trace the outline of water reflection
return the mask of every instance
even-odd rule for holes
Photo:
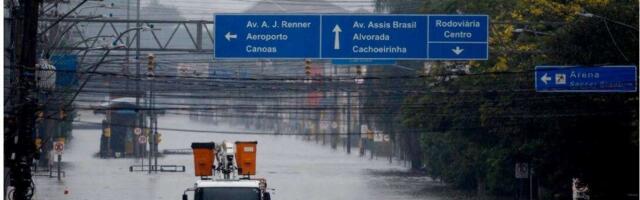
[[[405,162],[410,162],[405,154],[406,150],[402,145],[398,145],[396,141],[401,141],[401,134],[386,133],[382,131],[382,123],[376,123],[366,119],[358,108],[359,102],[358,98],[350,97],[344,94],[333,94],[334,98],[329,94],[318,94],[317,91],[306,95],[274,95],[275,101],[263,100],[258,103],[254,101],[224,101],[207,99],[193,100],[195,105],[228,105],[229,109],[219,109],[202,111],[197,109],[178,113],[188,115],[190,120],[201,123],[210,124],[227,123],[233,126],[243,127],[249,131],[278,135],[294,135],[301,140],[328,146],[336,151],[339,147],[350,155],[353,151],[362,157],[368,157],[372,159],[384,158],[392,162],[396,161]],[[292,111],[280,110],[282,108],[292,108]]]
[[[222,98],[158,99],[157,104],[162,105],[204,108],[207,109],[186,109],[182,111],[168,111],[158,118],[159,131],[164,136],[158,150],[189,148],[191,142],[250,140],[258,141],[257,175],[267,178],[270,187],[276,188],[273,199],[439,199],[440,195],[424,192],[425,187],[432,188],[441,186],[422,174],[407,173],[410,163],[406,161],[403,146],[398,143],[400,135],[383,132],[379,125],[369,120],[356,109],[360,101],[356,98],[346,98],[349,94],[324,94],[312,93],[303,95],[279,94],[269,94],[278,98],[266,98],[259,101],[249,98],[226,99]],[[187,172],[181,173],[163,173],[129,172],[129,166],[147,163],[146,158],[102,159],[94,155],[100,151],[100,139],[103,134],[101,127],[97,127],[73,130],[74,139],[68,144],[63,159],[67,176],[61,181],[44,177],[36,177],[38,199],[179,199],[184,189],[193,185],[195,179],[192,155],[164,155],[157,160],[160,165],[186,165]],[[80,121],[90,121],[100,124],[105,117],[91,112],[82,112]],[[183,131],[179,130],[198,130],[206,132]],[[232,134],[245,132],[258,134]],[[295,106],[303,105],[307,110]],[[66,189],[70,194],[63,194]]]

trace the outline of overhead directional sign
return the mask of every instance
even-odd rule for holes
[[[484,60],[488,59],[488,27],[489,22],[488,16],[484,15],[429,15],[429,42],[428,46],[429,52],[429,59],[436,60]]]
[[[415,15],[324,15],[322,18],[322,31],[321,58],[370,59],[391,58],[400,59],[425,59],[427,51],[426,45],[427,43],[427,17]]]
[[[637,71],[636,66],[606,66],[596,67],[574,66],[537,66],[535,73],[535,83],[536,91],[541,92],[637,92]]]
[[[218,14],[214,16],[215,25],[215,50],[214,57],[218,59],[261,59],[265,58],[274,59],[300,59],[304,58],[317,59],[427,60],[488,60],[488,33],[489,19],[487,15],[346,15],[336,14],[314,15],[246,14]]]
[[[214,54],[216,58],[278,58],[282,59],[293,58],[314,58],[319,57],[320,21],[320,17],[313,15],[248,15],[223,14],[214,16],[215,28],[215,52]]]

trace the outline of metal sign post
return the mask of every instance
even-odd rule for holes
[[[57,176],[58,180],[61,180],[61,157],[64,150],[64,141],[62,140],[58,141],[56,141],[53,146],[55,154],[57,157]]]

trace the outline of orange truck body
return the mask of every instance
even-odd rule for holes
[[[215,156],[215,144],[212,142],[208,143],[192,143],[191,147],[193,151],[194,160],[195,176],[212,176],[213,172]]]
[[[256,175],[256,153],[257,141],[236,141],[236,162],[238,166],[238,175]]]

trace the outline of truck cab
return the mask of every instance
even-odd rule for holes
[[[234,143],[228,142],[222,142],[219,146],[212,142],[206,143],[192,143],[194,158],[195,175],[201,177],[196,182],[192,188],[187,188],[183,194],[182,199],[188,200],[187,192],[194,192],[194,200],[270,200],[270,194],[267,190],[267,186],[266,179],[252,177],[255,173],[255,162],[257,142],[253,141],[238,141]]]
[[[194,200],[218,200],[222,199],[225,200],[229,199],[238,200],[270,200],[270,196],[268,192],[266,192],[266,185],[260,180],[218,180],[214,181],[210,180],[201,180],[197,181],[193,190],[194,192]]]

